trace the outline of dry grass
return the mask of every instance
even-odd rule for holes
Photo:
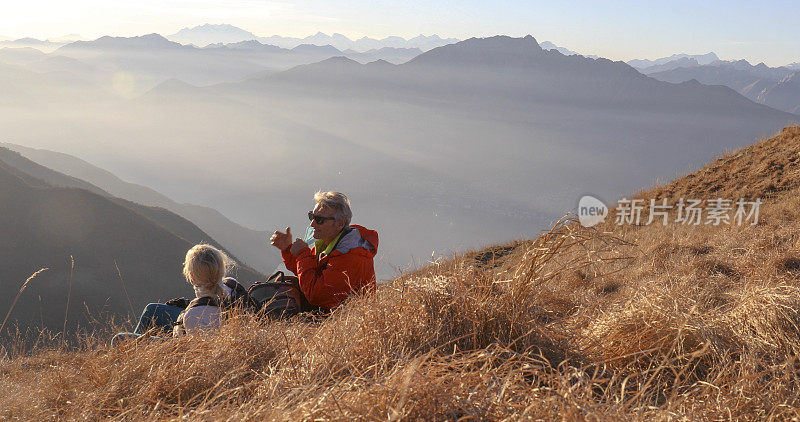
[[[640,197],[710,197],[765,196],[758,226],[686,226],[678,225],[618,226],[611,222],[589,229],[566,219],[537,239],[496,246],[435,263],[384,285],[373,296],[354,298],[324,321],[261,321],[245,315],[232,318],[217,335],[162,341],[131,342],[114,349],[94,336],[79,350],[48,349],[0,362],[0,388],[7,393],[0,397],[0,417],[10,419],[119,419],[278,420],[346,419],[379,420],[594,419],[598,420],[703,419],[788,419],[800,417],[800,251],[800,180],[795,184],[784,165],[782,191],[729,177],[708,196],[690,189],[685,177],[668,186],[640,193]],[[800,146],[800,128],[790,128],[779,134],[785,148]],[[714,171],[702,170],[693,179],[703,186]]]

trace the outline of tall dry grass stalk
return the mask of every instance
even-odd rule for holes
[[[129,304],[130,314],[131,318],[135,318],[136,312],[133,306],[129,295],[122,275],[116,260],[114,260],[114,264],[123,289],[123,291]]]
[[[68,292],[65,310],[63,327],[62,330],[62,345],[66,342],[67,330],[67,321],[71,298],[72,288],[72,280],[75,266],[74,257],[70,254],[70,269],[68,283]]]
[[[18,291],[12,303],[3,320],[0,324],[0,333],[2,333],[6,323],[14,308],[19,298],[24,291],[27,287],[29,283],[41,273],[48,270],[50,268],[42,268],[37,271],[27,278]]]

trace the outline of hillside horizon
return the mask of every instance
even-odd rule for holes
[[[393,35],[377,38],[366,36],[350,38],[333,30],[330,35],[322,31],[313,31],[314,33],[305,37],[297,37],[277,35],[260,36],[239,27],[225,23],[218,24],[204,23],[193,26],[187,26],[172,34],[167,31],[154,32],[165,38],[184,44],[194,44],[200,48],[215,44],[226,44],[247,41],[258,41],[264,44],[287,48],[291,48],[304,43],[316,45],[331,45],[342,51],[352,49],[362,52],[383,47],[410,47],[402,43],[412,42],[411,48],[416,47],[426,51],[434,47],[460,41],[470,37],[442,38],[435,33],[428,36],[422,34],[409,38]],[[0,36],[0,46],[36,47],[51,50],[74,41],[88,41],[104,37],[137,37],[133,35],[105,34],[89,39],[74,33],[62,36],[43,39],[29,37],[17,38]],[[720,58],[712,51],[702,54],[691,53],[684,51],[661,57],[630,57],[619,59],[638,68],[643,68],[659,65],[682,58],[695,58],[705,65]],[[548,49],[557,49],[565,55],[580,54],[555,42],[545,41]],[[794,60],[780,66],[795,67],[800,71],[800,62]],[[583,55],[593,58],[599,57],[584,50]],[[743,57],[727,59],[730,60],[747,59]],[[761,63],[762,60],[752,60],[748,61]],[[493,35],[481,35],[478,37],[485,37]],[[427,45],[419,45],[428,41]]]

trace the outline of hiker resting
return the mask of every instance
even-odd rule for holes
[[[176,337],[188,334],[213,331],[219,327],[223,318],[221,311],[229,302],[234,291],[240,292],[245,290],[234,278],[224,277],[232,262],[222,251],[210,245],[198,243],[186,253],[183,271],[186,281],[194,288],[195,298],[191,301],[182,298],[174,299],[166,303],[151,303],[146,306],[133,333],[118,333],[112,340],[112,346],[124,340],[138,338],[149,331],[154,333],[156,339],[171,334]]]
[[[352,214],[349,199],[341,192],[315,192],[314,199],[317,205],[307,214],[313,229],[314,246],[310,249],[303,239],[297,238],[293,241],[290,227],[286,227],[286,232],[275,231],[270,240],[272,245],[281,250],[283,261],[286,267],[298,277],[300,288],[310,304],[330,311],[343,302],[351,293],[370,292],[376,290],[376,280],[373,259],[377,252],[378,240],[378,233],[358,225],[350,225]]]

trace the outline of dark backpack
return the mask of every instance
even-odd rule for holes
[[[236,306],[240,306],[245,308],[249,308],[253,306],[249,301],[249,297],[247,295],[247,289],[234,278],[230,277],[226,277],[221,281],[224,285],[231,289],[230,298],[222,303],[218,303],[215,299],[213,306],[227,307]],[[170,299],[164,303],[168,305],[185,309],[199,298],[189,300],[183,297]],[[202,306],[195,303],[193,306]],[[204,306],[209,304],[203,303]]]
[[[235,307],[247,310],[256,308],[256,303],[252,301],[248,293],[248,289],[247,289],[235,279],[231,277],[223,278],[223,284],[227,287],[231,289],[230,297],[228,302],[222,304],[223,307],[228,308]]]
[[[292,276],[287,276],[281,271],[277,271],[264,282],[256,282],[248,290],[233,278],[228,277],[223,280],[223,284],[231,289],[230,299],[219,301],[215,298],[207,297],[196,298],[190,301],[184,298],[173,299],[166,304],[187,309],[197,306],[216,306],[224,310],[229,310],[233,307],[275,318],[288,318],[303,312],[317,312],[322,310],[310,304],[300,289],[298,277]]]
[[[274,318],[288,318],[303,312],[311,312],[318,311],[321,309],[310,304],[300,289],[298,277],[292,276],[287,276],[281,271],[277,271],[264,282],[259,282],[254,284],[248,289],[247,294],[255,311]]]

